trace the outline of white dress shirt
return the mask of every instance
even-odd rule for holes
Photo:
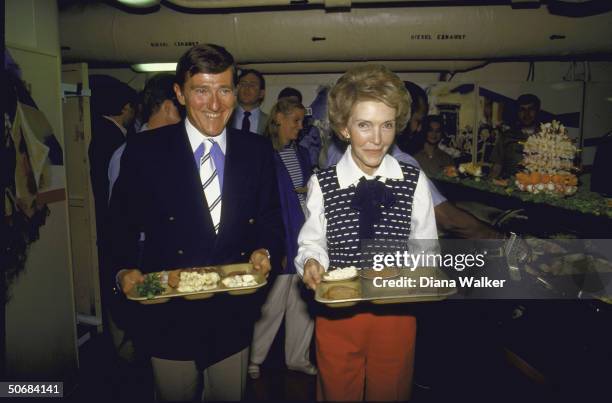
[[[217,136],[208,136],[202,133],[196,128],[191,123],[187,117],[185,120],[185,126],[190,144],[194,154],[196,150],[204,141],[204,140],[211,139],[218,143],[224,155],[226,155],[226,149],[227,139],[226,128]]]
[[[326,230],[327,222],[324,211],[324,199],[316,175],[312,175],[307,185],[308,189],[306,204],[306,220],[298,236],[298,253],[294,261],[297,272],[303,277],[304,263],[309,259],[315,259],[327,270],[329,266],[329,259],[327,251],[327,241]],[[420,171],[413,198],[412,207],[410,239],[437,239],[437,231],[433,203],[426,176]],[[399,162],[387,153],[374,175],[365,174],[355,163],[351,154],[351,146],[349,146],[341,159],[336,166],[336,171],[340,188],[344,189],[352,185],[357,184],[362,176],[369,180],[379,175],[382,182],[388,179],[404,179],[403,173]]]
[[[250,132],[260,134],[264,133],[258,133],[259,122],[261,115],[261,109],[258,107],[250,111],[251,115],[249,116],[250,128]],[[233,128],[240,130],[242,129],[242,123],[244,115],[245,110],[241,106],[237,106],[235,110],[233,124]]]

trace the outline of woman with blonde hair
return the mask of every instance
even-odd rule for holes
[[[397,133],[405,127],[409,116],[410,98],[401,80],[384,66],[369,65],[350,70],[342,76],[328,94],[328,115],[331,127],[349,146],[338,164],[320,171],[309,179],[306,220],[298,237],[299,250],[294,264],[310,289],[316,289],[328,268],[340,268],[350,266],[367,267],[366,257],[361,252],[362,241],[368,240],[402,242],[412,239],[437,239],[436,225],[431,197],[426,178],[418,168],[399,162],[387,153]],[[316,318],[315,330],[318,368],[317,400],[407,400],[411,393],[416,332],[416,320],[403,305],[371,307],[364,305],[351,308],[322,311]]]
[[[305,107],[294,98],[281,98],[272,108],[264,133],[271,141],[276,151],[275,162],[285,233],[286,256],[283,260],[283,272],[277,276],[262,308],[262,317],[255,325],[248,373],[254,380],[260,376],[260,365],[265,359],[284,316],[285,320],[285,359],[287,367],[291,370],[300,371],[309,375],[316,375],[316,368],[310,363],[309,356],[310,346],[314,325],[306,304],[301,295],[302,287],[300,277],[296,275],[294,261],[297,251],[297,237],[304,220],[303,210],[305,185],[312,171],[307,150],[295,144],[304,119]]]

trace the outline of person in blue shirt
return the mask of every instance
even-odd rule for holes
[[[238,104],[234,112],[232,119],[232,127],[241,131],[259,134],[263,134],[268,117],[260,108],[265,96],[265,91],[266,85],[264,77],[259,71],[251,69],[245,69],[240,72],[237,90],[237,94]]]

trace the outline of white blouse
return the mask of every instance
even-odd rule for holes
[[[303,277],[304,264],[309,259],[315,259],[327,270],[329,266],[329,258],[327,252],[327,243],[326,230],[327,222],[324,212],[324,199],[316,175],[312,175],[307,185],[308,189],[306,201],[306,220],[298,236],[298,253],[294,261],[298,273]],[[412,206],[410,239],[437,239],[437,230],[431,194],[427,180],[423,172],[421,170],[416,186]],[[344,189],[358,182],[362,176],[369,180],[379,175],[382,182],[388,179],[403,179],[402,169],[398,161],[387,153],[374,175],[367,175],[355,163],[351,154],[351,146],[349,146],[336,166],[336,171],[340,188]]]

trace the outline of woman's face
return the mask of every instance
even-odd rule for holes
[[[372,176],[376,170],[380,165],[390,146],[393,144],[396,133],[396,110],[379,101],[359,101],[353,107],[346,128],[342,130],[341,134],[350,140],[352,157],[359,168],[365,173]]]
[[[299,132],[303,128],[302,124],[304,117],[305,113],[304,109],[296,108],[286,115],[280,112],[275,116],[276,120],[279,125],[279,137],[283,145],[293,140],[297,140]]]

